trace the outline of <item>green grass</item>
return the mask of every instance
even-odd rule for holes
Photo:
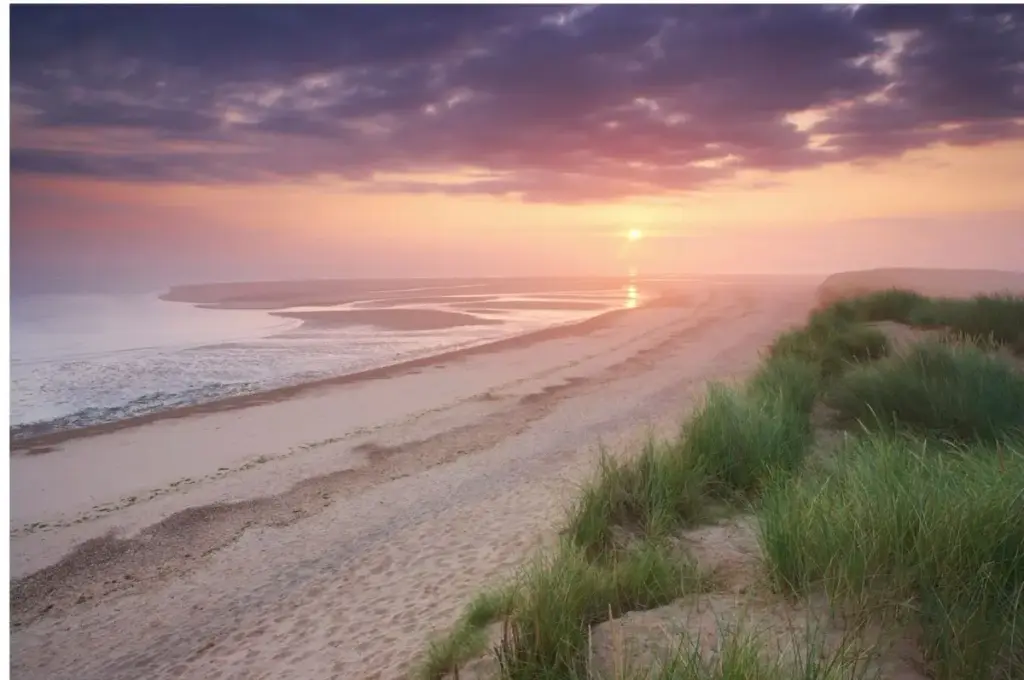
[[[1024,425],[1024,376],[1007,360],[987,353],[971,343],[946,343],[933,341],[919,344],[903,354],[854,368],[840,378],[827,394],[826,401],[846,421],[858,421],[869,427],[895,431],[908,430],[928,437],[961,441],[983,440],[994,441],[1017,434]]]
[[[821,313],[838,316],[851,321],[892,321],[925,328],[945,328],[953,332],[979,340],[989,340],[1008,347],[1016,353],[1024,353],[1024,296],[1004,294],[979,295],[969,299],[929,298],[907,290],[891,289],[835,303]]]
[[[772,361],[743,392],[714,384],[675,441],[659,443],[649,440],[639,457],[622,460],[602,454],[595,480],[585,487],[570,513],[567,531],[573,542],[593,557],[612,549],[617,530],[655,538],[708,518],[711,505],[721,501],[750,500],[768,480],[782,472],[791,472],[800,465],[811,443],[809,414],[816,389],[815,370],[808,362],[791,357]]]
[[[803,360],[817,366],[821,376],[828,378],[845,370],[850,364],[876,359],[886,355],[889,350],[889,344],[885,335],[879,330],[854,321],[848,307],[842,303],[815,313],[804,328],[790,331],[779,336],[768,350],[769,361],[788,357]]]
[[[782,591],[812,593],[824,589],[834,603],[869,618],[880,616],[915,622],[934,679],[1020,680],[1024,674],[1024,377],[1008,361],[986,352],[996,344],[1024,343],[1024,298],[992,296],[963,300],[929,299],[907,291],[891,290],[836,303],[811,315],[806,326],[778,337],[754,375],[739,389],[714,384],[674,440],[648,441],[637,457],[621,459],[602,454],[597,474],[573,504],[560,548],[537,559],[506,589],[484,593],[470,604],[448,636],[431,645],[420,675],[435,680],[486,649],[488,624],[501,622],[501,639],[493,652],[503,679],[589,679],[589,628],[626,612],[657,607],[710,585],[670,539],[678,530],[712,519],[720,510],[757,507],[762,545],[770,578]],[[861,666],[827,654],[809,654],[795,666],[765,655],[755,639],[733,634],[713,659],[702,658],[695,647],[682,649],[666,663],[620,677],[703,680],[861,678]],[[843,420],[864,423],[863,432],[843,449],[812,467],[803,464],[812,442],[811,411],[822,394]],[[884,333],[866,323],[885,320],[939,328],[985,342],[929,342],[892,356]]]
[[[694,564],[672,551],[664,544],[648,540],[616,555],[610,562],[596,563],[589,560],[585,552],[567,541],[557,553],[541,558],[523,572],[514,587],[513,606],[504,623],[502,639],[495,652],[503,679],[587,677],[589,630],[592,626],[630,611],[643,610],[666,604],[686,593],[699,592],[704,586]]]
[[[920,441],[877,435],[857,441],[838,456],[831,473],[809,474],[780,483],[765,495],[759,519],[762,546],[772,580],[784,590],[800,592],[822,586],[834,600],[853,604],[862,612],[910,615],[923,627],[925,652],[936,678],[1019,678],[1024,671],[1024,453],[1019,446],[998,448],[979,444],[954,450],[937,450]]]
[[[918,313],[924,308],[934,304],[931,299],[912,291],[894,288],[864,295],[855,299],[843,301],[835,304],[845,309],[848,315],[859,321],[891,321],[909,323],[914,314]]]
[[[486,648],[487,638],[485,632],[486,627],[506,615],[512,609],[512,593],[508,589],[485,591],[477,595],[467,606],[456,625],[446,636],[430,643],[426,653],[426,657],[418,670],[418,675],[425,680],[437,680],[453,670],[459,665],[483,652]]]
[[[819,368],[813,361],[799,357],[783,355],[763,361],[760,367],[747,382],[746,393],[749,398],[765,402],[780,400],[787,403],[788,407],[799,413],[810,413],[821,387],[821,378]]]
[[[810,445],[812,436],[808,413],[802,409],[803,403],[798,399],[787,399],[783,395],[758,398],[756,389],[752,394],[745,394],[717,385],[711,385],[705,400],[685,426],[678,447],[682,455],[691,459],[704,476],[706,493],[714,497],[727,499],[748,498],[756,494],[767,480],[780,472],[792,471],[801,463]]]
[[[601,457],[597,476],[593,483],[585,487],[570,514],[567,531],[573,543],[594,556],[607,551],[613,546],[616,528],[628,529],[650,537],[664,536],[677,527],[689,525],[701,517],[705,506],[703,497],[704,477],[695,464],[695,459],[679,450],[678,446],[648,440],[640,457],[623,461],[607,455]]]
[[[976,296],[969,302],[959,306],[947,305],[953,309],[947,324],[953,331],[976,338],[987,339],[1006,345],[1012,350],[1018,353],[1024,353],[1024,297],[1005,295]]]
[[[844,640],[834,649],[827,649],[822,636],[815,628],[807,625],[802,638],[795,631],[788,645],[770,649],[762,637],[742,627],[718,630],[719,644],[713,654],[703,654],[698,640],[686,639],[673,654],[653,668],[636,670],[626,669],[619,675],[625,680],[859,680],[868,676],[868,660],[871,654],[865,654],[852,640]]]

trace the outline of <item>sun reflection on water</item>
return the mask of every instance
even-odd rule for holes
[[[628,309],[636,308],[638,306],[639,298],[639,292],[637,286],[634,284],[629,284],[626,289],[626,298],[624,306]]]

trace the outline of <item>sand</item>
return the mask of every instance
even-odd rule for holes
[[[303,281],[222,283],[176,286],[161,297],[165,300],[192,303],[207,307],[230,309],[276,309],[299,306],[328,306],[363,300],[376,296],[392,301],[402,299],[413,301],[424,296],[433,297],[466,294],[496,294],[549,293],[555,290],[578,292],[597,291],[622,288],[629,280],[621,277],[560,277],[545,279],[540,278],[464,279],[434,279],[313,280]]]
[[[433,330],[470,326],[499,324],[502,322],[479,317],[472,314],[442,310],[420,309],[361,309],[355,310],[314,311],[298,312],[272,312],[273,316],[302,320],[304,327],[319,328],[332,328],[359,325],[365,325],[387,330],[402,330],[406,331]]]
[[[464,309],[475,311],[488,309],[507,310],[595,310],[605,308],[609,305],[596,302],[552,300],[548,301],[527,301],[509,300],[507,301],[499,301],[467,303],[456,304],[455,306]]]
[[[39,453],[12,456],[12,676],[16,678],[403,678],[430,636],[444,631],[479,588],[502,581],[538,547],[550,543],[577,486],[592,473],[600,441],[612,452],[634,447],[648,431],[669,433],[702,393],[706,380],[740,378],[757,364],[760,351],[778,332],[802,322],[816,302],[815,284],[689,281],[681,294],[572,327],[354,377],[36,442]]]

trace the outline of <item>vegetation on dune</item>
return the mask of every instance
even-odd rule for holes
[[[826,378],[836,375],[853,363],[880,358],[889,352],[889,342],[882,331],[855,322],[846,307],[840,302],[839,305],[815,313],[806,327],[782,334],[769,349],[769,360],[790,357],[810,362],[818,367],[820,375]]]
[[[676,446],[648,441],[639,457],[629,460],[621,460],[608,455],[602,455],[595,481],[584,488],[569,517],[567,532],[572,542],[594,557],[609,551],[613,545],[617,529],[630,529],[650,537],[661,537],[680,527],[690,525],[702,517],[705,511],[703,475],[697,470],[695,460]]]
[[[758,398],[712,384],[704,401],[684,428],[678,448],[694,460],[696,468],[704,475],[706,492],[711,496],[725,499],[748,498],[757,493],[766,481],[779,472],[787,472],[796,468],[803,459],[811,440],[809,413],[799,409],[800,401],[772,395]]]
[[[814,377],[814,370],[804,361],[787,359],[771,364],[771,370],[760,373],[745,393],[712,384],[705,399],[683,428],[680,437],[667,443],[648,441],[641,455],[634,459],[620,460],[603,454],[595,481],[584,489],[570,514],[568,532],[575,544],[594,556],[611,548],[617,531],[627,530],[653,539],[710,517],[712,503],[750,500],[773,476],[796,469],[812,442],[809,415],[812,398],[804,379]]]
[[[819,313],[838,314],[851,321],[892,321],[918,327],[947,329],[955,334],[969,337],[977,341],[987,341],[1006,346],[1016,353],[1024,353],[1024,296],[1005,294],[979,295],[969,299],[929,298],[908,290],[890,289],[835,303]]]
[[[428,647],[424,660],[419,669],[419,675],[426,680],[440,678],[452,671],[461,663],[483,652],[487,644],[486,627],[493,622],[507,616],[512,607],[512,590],[485,591],[479,594],[468,604],[454,628],[443,638],[433,641]]]
[[[870,653],[866,654],[853,641],[845,640],[834,649],[827,649],[820,632],[808,625],[801,634],[795,632],[785,647],[769,648],[757,632],[740,627],[720,629],[717,634],[720,642],[716,651],[709,656],[702,653],[698,639],[686,639],[673,654],[655,667],[646,669],[625,669],[615,677],[625,680],[858,680],[869,677],[866,660],[870,658]]]
[[[913,291],[897,289],[890,289],[868,294],[854,299],[840,301],[834,305],[842,308],[851,320],[866,322],[879,321],[891,321],[905,323],[910,323],[913,318],[927,308],[934,306],[934,301]]]
[[[808,474],[784,482],[766,494],[759,516],[762,545],[769,573],[779,587],[796,593],[823,586],[834,601],[851,603],[862,611],[914,617],[924,632],[925,653],[934,664],[935,678],[1012,678],[1024,673],[1024,448],[976,444],[958,448],[942,448],[909,438],[875,435],[854,442],[837,456],[829,473]]]
[[[1011,360],[989,350],[1007,345],[1024,352],[1024,297],[981,296],[968,300],[930,299],[909,291],[889,290],[835,303],[813,314],[805,327],[780,335],[743,387],[710,386],[706,397],[671,441],[648,441],[638,456],[623,458],[602,454],[597,474],[573,504],[560,546],[525,568],[508,588],[483,594],[469,605],[450,635],[430,646],[422,673],[436,679],[486,648],[488,625],[501,622],[500,640],[492,651],[501,678],[589,678],[589,627],[629,611],[656,607],[710,585],[673,538],[679,530],[715,519],[724,511],[755,510],[768,580],[782,593],[826,593],[832,603],[861,617],[913,622],[934,678],[1005,680],[1024,677],[1024,376]],[[687,642],[665,663],[616,677],[699,680],[862,677],[864,666],[812,649],[795,667],[782,657],[768,658],[754,637],[730,635],[711,660]],[[803,465],[814,439],[811,412],[820,400],[831,407],[841,422],[862,424],[847,444],[813,466]],[[883,331],[868,324],[885,320],[947,329],[960,340],[928,341],[894,354]]]
[[[683,595],[701,590],[703,582],[695,566],[681,555],[673,554],[667,545],[653,541],[645,541],[617,554],[609,561],[597,563],[589,560],[583,551],[569,543],[553,555],[543,557],[522,572],[516,585],[513,608],[503,625],[502,638],[495,652],[503,678],[516,679],[587,677],[589,630],[591,626],[631,611],[648,609],[666,604]]]
[[[810,413],[821,388],[821,375],[817,363],[812,359],[784,355],[766,360],[751,377],[747,384],[746,393],[749,398],[765,402],[779,400],[786,403],[787,407],[798,413]]]
[[[905,353],[852,369],[838,380],[826,396],[826,402],[846,421],[859,421],[868,427],[895,430],[907,429],[929,437],[966,442],[977,439],[993,441],[1015,436],[1024,428],[1024,376],[1008,360],[985,352],[974,344],[931,341],[918,344]]]

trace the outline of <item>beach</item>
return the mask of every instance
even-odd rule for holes
[[[627,450],[650,432],[669,432],[700,395],[707,380],[736,378],[755,365],[760,351],[779,331],[800,321],[815,302],[812,282],[689,282],[683,294],[572,326],[392,368],[383,374],[326,383],[249,401],[79,433],[49,442],[45,453],[17,453],[12,459],[13,675],[22,678],[247,677],[402,677],[431,634],[445,629],[474,591],[506,575],[555,534],[559,520],[579,483],[588,478],[601,443],[611,451]]]
[[[553,544],[566,511],[601,454],[629,455],[650,435],[671,436],[712,380],[740,380],[756,366],[764,349],[779,333],[801,323],[823,300],[887,286],[910,275],[905,272],[840,274],[825,281],[801,279],[694,280],[634,308],[619,309],[578,322],[364,372],[39,438],[12,455],[12,676],[18,678],[396,678],[406,676],[431,638],[445,631],[474,593],[503,581],[542,547]],[[991,274],[942,284],[953,294],[1024,290],[1018,275]],[[921,273],[922,286],[943,278]]]

